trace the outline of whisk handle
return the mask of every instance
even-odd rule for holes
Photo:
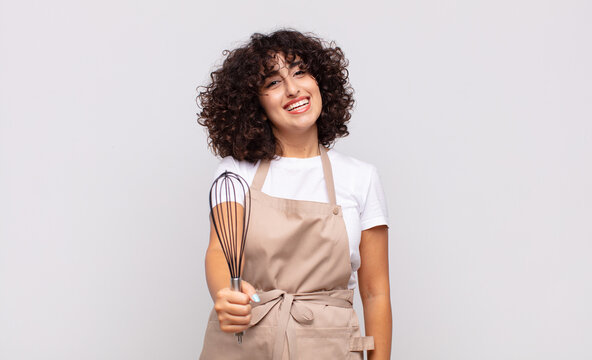
[[[237,278],[231,278],[230,284],[230,288],[234,291],[241,291],[241,278],[239,277]],[[242,344],[242,339],[244,332],[238,332],[240,333],[235,333],[235,335],[237,338],[239,344]]]
[[[241,279],[240,277],[238,278],[231,278],[230,285],[231,289],[235,291],[241,291]]]

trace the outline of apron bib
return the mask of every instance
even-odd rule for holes
[[[331,165],[324,146],[319,146],[325,180],[330,203],[295,200],[272,197],[261,192],[270,165],[270,161],[261,161],[251,185],[251,215],[245,248],[243,278],[254,286],[261,299],[261,303],[252,303],[252,317],[249,329],[244,332],[242,344],[238,344],[235,336],[221,331],[215,310],[211,311],[200,360],[225,359],[291,360],[306,359],[363,359],[363,350],[373,350],[373,337],[361,337],[357,316],[352,306],[354,291],[347,288],[351,272],[349,244],[341,207],[337,205]]]

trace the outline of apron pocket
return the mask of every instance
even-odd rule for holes
[[[296,341],[296,347],[298,359],[358,359],[356,353],[350,352],[350,347],[351,329],[347,328],[310,328],[308,329],[295,329]]]

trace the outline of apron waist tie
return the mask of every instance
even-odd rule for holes
[[[282,358],[284,347],[284,338],[287,337],[290,348],[290,360],[297,359],[293,338],[294,336],[288,327],[290,315],[298,322],[302,324],[311,324],[314,319],[313,312],[304,304],[305,302],[345,308],[351,308],[353,303],[353,290],[338,290],[290,294],[282,290],[276,289],[266,292],[258,293],[261,301],[253,306],[250,326],[254,326],[258,323],[270,312],[272,308],[279,304],[279,308],[278,329],[274,343],[272,359],[277,360]],[[374,350],[374,346],[373,337],[369,336],[367,337],[356,337],[351,339],[350,344],[350,351]]]

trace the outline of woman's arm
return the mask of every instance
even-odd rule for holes
[[[364,311],[365,331],[367,336],[374,336],[375,350],[368,351],[368,360],[385,360],[390,359],[392,330],[392,318],[390,298],[388,255],[388,226],[378,226],[362,231],[360,247],[361,265],[358,271],[358,281]]]
[[[251,310],[250,299],[255,294],[255,290],[248,282],[242,281],[242,292],[233,291],[229,288],[230,280],[230,274],[223,250],[218,239],[213,225],[210,220],[210,239],[205,260],[206,279],[211,297],[214,301],[214,309],[216,310],[220,324],[220,328],[224,331],[234,333],[246,330],[251,318]],[[228,203],[224,203],[217,206],[223,206]],[[242,211],[238,216],[242,218]]]

